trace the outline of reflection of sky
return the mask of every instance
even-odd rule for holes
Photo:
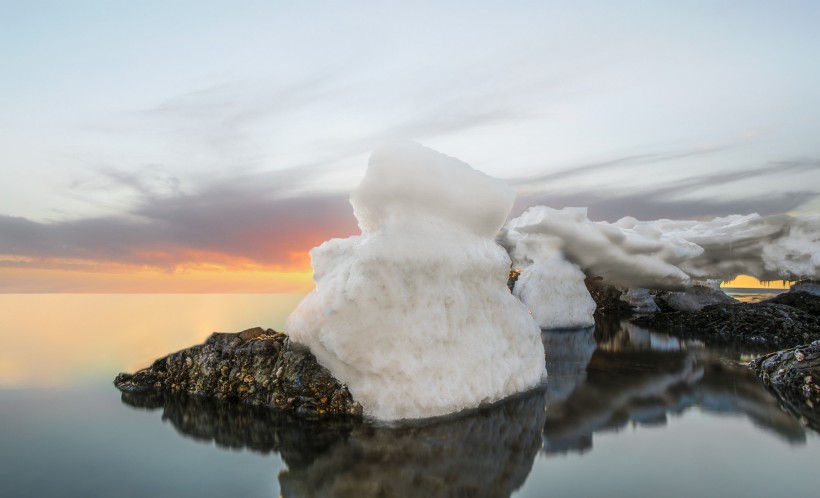
[[[135,295],[131,294],[91,295],[42,294],[38,295],[0,295],[3,320],[0,324],[0,387],[55,387],[75,385],[79,383],[110,384],[117,372],[147,367],[155,359],[177,350],[201,343],[214,331],[235,332],[256,326],[281,330],[286,316],[303,296],[298,294],[258,295],[237,294],[233,295]]]
[[[92,2],[74,3],[38,1],[6,4],[0,10],[7,22],[0,34],[0,131],[0,254],[41,257],[42,246],[75,248],[50,257],[166,267],[200,261],[219,262],[238,251],[225,240],[260,248],[252,263],[305,267],[290,257],[327,238],[356,230],[344,196],[362,175],[367,153],[378,142],[398,138],[416,139],[514,183],[521,193],[518,210],[529,204],[590,205],[593,219],[633,215],[639,218],[708,216],[736,212],[816,211],[820,170],[814,134],[820,124],[820,104],[815,96],[820,70],[813,62],[820,35],[814,27],[820,8],[816,2],[791,2],[788,9],[771,2],[604,3],[578,2],[560,5],[541,2],[497,3],[247,2],[239,9],[220,2]],[[302,226],[291,247],[282,248],[280,234]],[[140,252],[128,251],[138,238]]]

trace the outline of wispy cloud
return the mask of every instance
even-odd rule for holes
[[[345,194],[319,194],[288,197],[290,190],[304,169],[290,171],[236,178],[232,181],[209,184],[190,194],[175,189],[161,194],[145,186],[145,179],[131,174],[113,174],[116,180],[132,186],[142,194],[136,206],[123,214],[44,223],[18,217],[0,216],[0,254],[20,255],[32,259],[0,261],[0,266],[36,266],[60,260],[64,261],[79,260],[168,268],[191,263],[209,263],[242,262],[274,267],[306,266],[305,253],[329,237],[350,235],[357,227]]]

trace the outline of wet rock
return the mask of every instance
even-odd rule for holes
[[[512,268],[508,275],[508,280],[507,285],[511,293],[513,291],[515,284],[522,273],[522,269],[518,268]]]
[[[630,316],[633,311],[631,306],[623,299],[626,289],[608,283],[599,277],[585,279],[585,284],[592,297],[596,304],[595,316],[607,315]]]
[[[695,285],[682,292],[658,292],[655,299],[663,303],[663,307],[676,311],[682,311],[693,312],[702,310],[706,306],[716,304],[733,304],[738,302],[720,290],[701,285]]]
[[[820,295],[815,295],[807,292],[799,291],[795,291],[793,287],[790,291],[776,296],[764,302],[788,305],[820,318]]]
[[[699,339],[708,344],[717,345],[726,345],[741,344],[748,346],[755,346],[760,350],[771,350],[784,347],[789,347],[820,339],[820,318],[788,305],[771,303],[741,303],[739,304],[720,304],[707,306],[698,312],[684,312],[658,313],[633,319],[635,324],[664,331],[681,337]]]
[[[820,298],[820,282],[812,280],[803,280],[798,282],[797,282],[790,287],[790,292],[804,292]]]
[[[810,343],[772,353],[756,358],[750,365],[762,381],[778,398],[783,406],[798,416],[815,429],[820,430],[820,339]]]
[[[330,415],[361,416],[363,408],[352,397],[346,386],[334,378],[327,369],[319,365],[312,353],[304,346],[291,342],[287,335],[271,330],[257,327],[237,333],[214,333],[203,343],[156,360],[151,366],[132,374],[120,373],[113,382],[120,391],[131,393],[149,391],[165,393],[183,393],[211,397],[217,399],[236,399],[248,404],[268,406],[311,417]]]

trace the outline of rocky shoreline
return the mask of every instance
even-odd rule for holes
[[[260,405],[278,409],[309,417],[343,416],[362,417],[362,406],[352,398],[347,387],[332,376],[328,370],[319,364],[311,352],[304,346],[291,342],[286,334],[257,327],[237,333],[214,333],[202,344],[185,349],[156,360],[152,365],[133,374],[120,373],[113,382],[120,391],[130,393],[152,391],[160,393],[183,393],[223,399],[232,399],[253,405]]]
[[[119,374],[113,383],[124,393],[179,394],[238,401],[250,405],[266,407],[308,418],[348,417],[361,418],[363,410],[347,388],[319,363],[307,347],[293,342],[283,333],[258,327],[235,333],[214,333],[205,342],[158,359],[149,367],[136,372]],[[595,314],[629,318],[634,324],[685,338],[700,340],[708,345],[741,347],[745,350],[767,353],[752,364],[758,375],[791,411],[802,414],[790,405],[809,411],[808,419],[819,419],[812,411],[820,410],[820,371],[820,298],[817,294],[796,289],[760,303],[730,303],[715,294],[720,292],[700,289],[681,300],[689,307],[695,301],[720,303],[704,305],[699,311],[676,311],[669,293],[643,293],[658,304],[659,311],[636,316],[625,298],[626,290],[609,285],[599,279],[588,279],[586,284],[598,306]],[[808,384],[799,381],[811,376],[811,397],[799,398]],[[786,365],[786,360],[802,356],[809,360]],[[815,369],[803,376],[805,369]],[[782,368],[788,375],[779,374]]]
[[[768,354],[757,358],[750,364],[762,381],[778,398],[783,406],[800,417],[803,422],[820,431],[820,418],[817,413],[820,409],[820,339],[809,344]]]
[[[708,345],[744,345],[769,350],[799,345],[820,339],[820,318],[792,305],[771,301],[756,303],[716,304],[707,306],[699,311],[678,311],[654,314],[633,318],[632,322],[638,325],[660,330],[682,337],[701,340]],[[807,300],[816,299],[820,304],[820,299],[806,294],[798,298]]]

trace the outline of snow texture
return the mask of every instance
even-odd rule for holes
[[[584,274],[576,265],[565,260],[558,254],[551,258],[531,265],[524,269],[515,283],[513,294],[521,300],[530,310],[536,321],[542,329],[561,329],[589,327],[595,324],[593,316],[596,305],[584,283]]]
[[[506,224],[498,236],[499,242],[508,249],[516,266],[523,268],[558,254],[569,262],[577,264],[587,276],[600,276],[613,285],[675,291],[680,291],[707,280],[730,280],[741,274],[751,275],[763,281],[815,279],[820,275],[820,217],[795,217],[787,215],[760,216],[756,214],[719,217],[710,221],[680,220],[640,221],[630,217],[623,218],[614,223],[594,222],[588,218],[586,208],[566,208],[559,210],[537,205]]]
[[[332,239],[311,251],[316,289],[305,298],[285,322],[290,338],[308,346],[322,365],[348,386],[354,398],[362,404],[366,415],[383,421],[438,416],[492,402],[536,386],[545,379],[545,359],[539,328],[524,305],[510,293],[506,285],[510,264],[508,254],[492,240],[510,212],[515,195],[509,187],[457,160],[412,143],[384,147],[372,154],[365,178],[350,197],[362,234],[344,239]]]

